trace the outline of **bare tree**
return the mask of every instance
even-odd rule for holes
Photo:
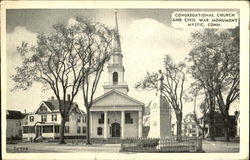
[[[239,57],[239,28],[235,28],[237,29],[228,30],[220,33],[220,38],[217,45],[221,46],[219,49],[215,48],[214,50],[219,54],[218,59],[218,67],[216,73],[216,77],[215,81],[216,85],[216,94],[217,102],[221,112],[223,118],[225,139],[227,141],[229,141],[229,110],[231,105],[235,100],[239,98],[240,92],[239,88],[240,80],[240,69],[239,64],[240,66]]]
[[[99,73],[98,70],[102,71],[101,65],[103,65],[102,57],[106,57],[106,51],[103,55],[106,38],[109,39],[109,35],[113,31],[98,23],[92,24],[89,28],[89,21],[83,19],[83,18],[76,17],[77,23],[68,26],[61,24],[53,25],[54,32],[50,33],[42,33],[37,36],[37,46],[30,46],[25,42],[19,47],[17,49],[23,60],[22,66],[16,68],[16,74],[11,76],[16,83],[16,84],[13,90],[20,89],[27,90],[35,82],[41,83],[45,89],[51,89],[59,102],[59,108],[61,116],[60,135],[60,142],[61,144],[65,143],[64,138],[64,130],[66,119],[71,108],[75,97],[77,94],[83,82],[85,82],[94,74]],[[92,50],[91,45],[97,46],[95,51]],[[69,94],[71,98],[67,100],[67,94]],[[91,37],[91,43],[89,40]]]
[[[110,29],[101,24],[97,23],[97,24],[85,19],[78,17],[77,19],[80,23],[79,27],[84,34],[84,40],[81,44],[85,46],[84,47],[79,54],[80,55],[80,59],[82,63],[82,71],[85,78],[83,78],[81,85],[83,93],[83,97],[84,103],[87,113],[87,144],[91,144],[90,139],[90,110],[92,106],[94,95],[96,91],[103,69],[105,65],[109,60],[111,55],[112,49],[111,43],[113,38],[114,33],[115,33],[113,29]]]
[[[185,93],[184,100],[188,102],[193,102],[193,112],[188,114],[192,117],[192,119],[196,124],[202,132],[202,136],[204,140],[205,139],[205,135],[206,123],[208,119],[207,112],[209,111],[208,109],[207,102],[208,104],[207,98],[204,92],[202,92],[203,88],[201,88],[196,82],[192,82],[190,87]],[[197,107],[197,97],[201,97],[199,96],[205,96],[204,100],[203,100],[199,106],[198,110]],[[199,112],[201,113],[201,117],[199,118],[197,113]]]
[[[181,134],[182,116],[183,104],[182,100],[183,96],[183,87],[185,80],[185,76],[184,69],[185,65],[182,63],[174,63],[170,56],[166,55],[165,54],[164,62],[165,66],[165,70],[163,74],[165,75],[165,78],[163,84],[163,88],[162,92],[170,104],[173,109],[174,109],[177,120],[177,139],[181,139]],[[151,73],[153,74],[148,73],[142,81],[138,82],[135,86],[135,88],[140,89],[153,90],[157,89],[157,73]]]
[[[216,102],[218,103],[219,107],[224,118],[225,130],[225,134],[226,140],[229,140],[228,133],[228,113],[230,105],[233,101],[239,97],[239,37],[238,28],[231,30],[216,30],[214,29],[206,30],[203,32],[196,32],[192,34],[192,38],[190,42],[193,44],[193,48],[190,52],[189,60],[193,63],[190,70],[194,79],[199,82],[199,86],[203,87],[205,91],[206,97],[208,97],[208,101],[210,121],[209,125],[210,129],[211,140],[215,140],[214,137],[214,115]]]

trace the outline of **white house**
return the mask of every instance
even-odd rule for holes
[[[134,137],[142,137],[143,119],[142,111],[143,113],[144,104],[128,95],[129,88],[125,80],[124,73],[125,71],[122,60],[123,56],[122,54],[117,19],[117,15],[115,12],[116,28],[117,33],[114,37],[113,44],[113,51],[112,55],[111,60],[107,67],[108,71],[108,82],[104,83],[103,87],[104,89],[104,94],[100,96],[93,100],[93,104],[90,110],[90,132],[91,138],[103,138],[105,139],[115,137],[119,138]]]
[[[194,113],[190,113],[188,114],[184,117],[183,122],[184,122],[182,126],[182,134],[183,136],[192,137],[197,137],[199,136],[199,132],[201,131],[199,127],[195,121]]]
[[[32,139],[34,140],[39,137],[47,138],[52,139],[59,138],[59,130],[61,122],[61,115],[59,109],[59,101],[55,99],[52,97],[51,99],[46,101],[42,101],[38,108],[33,114],[29,114],[28,117],[28,123],[24,125],[22,125],[22,131],[23,139],[27,139],[28,140]],[[65,128],[65,137],[79,137],[83,138],[86,137],[86,114],[77,107],[79,106],[75,103],[74,102],[73,106],[70,111],[66,121]]]

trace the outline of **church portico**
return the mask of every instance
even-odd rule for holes
[[[90,132],[92,136],[91,138],[105,138],[103,139],[112,138],[119,138],[138,137],[142,137],[142,111],[139,110],[135,111],[136,110],[129,111],[121,110],[119,111],[92,111],[90,112],[91,116],[90,115],[91,121],[91,132]]]

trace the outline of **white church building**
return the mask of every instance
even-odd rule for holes
[[[105,82],[103,86],[104,90],[104,94],[98,97],[93,100],[93,104],[90,110],[90,132],[91,138],[104,138],[104,139],[116,137],[117,138],[138,137],[142,137],[143,127],[143,114],[144,104],[128,95],[129,88],[125,80],[124,73],[125,71],[122,60],[123,58],[118,27],[117,17],[117,13],[115,13],[116,31],[117,31],[114,37],[113,46],[113,51],[110,62],[107,67],[108,71],[108,82]]]

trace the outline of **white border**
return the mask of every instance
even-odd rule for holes
[[[193,159],[227,159],[225,160],[234,159],[248,159],[249,155],[249,91],[248,93],[249,85],[249,25],[249,3],[242,1],[201,1],[203,2],[195,1],[118,1],[47,1],[5,1],[1,3],[1,60],[2,58],[1,65],[1,106],[3,106],[1,110],[2,123],[2,155],[4,159],[151,159]],[[5,90],[6,82],[6,20],[6,9],[32,9],[30,8],[44,9],[42,8],[51,9],[66,9],[103,8],[149,8],[156,8],[163,9],[178,8],[182,9],[189,8],[196,9],[194,8],[211,9],[240,9],[240,67],[241,71],[240,84],[240,118],[241,123],[240,142],[240,153],[162,153],[142,153],[132,154],[114,153],[110,154],[106,153],[36,153],[20,153],[16,154],[6,153],[6,119],[5,121],[6,113],[6,88]]]

